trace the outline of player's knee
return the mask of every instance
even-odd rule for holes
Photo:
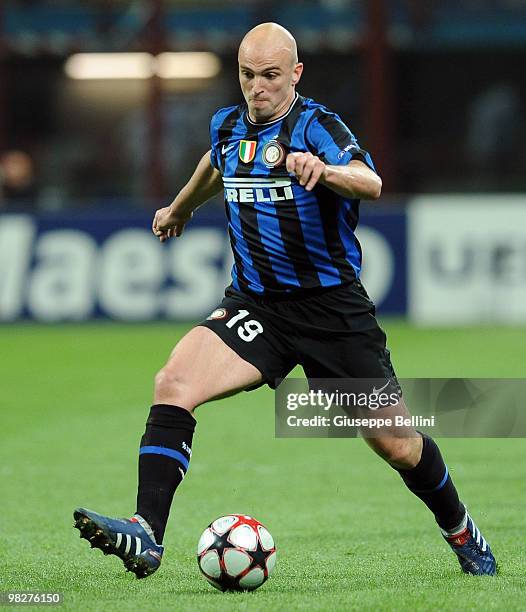
[[[165,366],[155,375],[155,385],[154,394],[156,403],[163,403],[176,405],[191,411],[196,407],[196,403],[192,396],[191,390],[184,380],[184,377],[177,367],[169,366]]]

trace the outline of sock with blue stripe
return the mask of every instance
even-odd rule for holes
[[[181,407],[162,404],[152,405],[141,442],[139,453],[139,480],[136,513],[145,519],[151,526],[158,544],[162,543],[172,501],[175,491],[185,476],[191,456],[191,445],[196,422],[191,413]]]
[[[423,439],[423,445],[421,458],[419,462],[414,468],[406,470],[402,469],[397,470],[408,488],[412,492],[424,502],[433,513],[438,524],[442,529],[448,531],[453,529],[461,523],[465,515],[465,508],[459,499],[458,494],[437,445],[431,437],[425,434],[420,434]]]

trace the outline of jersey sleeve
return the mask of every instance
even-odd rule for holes
[[[332,165],[347,165],[352,159],[357,159],[365,163],[376,173],[376,169],[369,153],[360,147],[355,136],[343,122],[338,115],[324,109],[316,112],[313,118],[309,123],[306,130],[306,140],[311,152],[319,157],[325,163]]]
[[[210,133],[211,153],[210,158],[211,164],[215,169],[220,170],[219,158],[218,153],[218,131],[216,125],[216,115],[214,115],[210,122]]]

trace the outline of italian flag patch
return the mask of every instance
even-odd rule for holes
[[[256,151],[257,146],[257,142],[255,141],[241,140],[239,146],[239,157],[243,163],[250,163],[254,159]]]

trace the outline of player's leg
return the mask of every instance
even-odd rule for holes
[[[371,436],[370,432],[363,436],[367,444],[393,468],[398,472],[409,490],[423,501],[432,512],[440,528],[447,532],[455,532],[463,522],[466,513],[438,447],[434,440],[429,436],[416,431],[411,427],[404,428],[403,433],[394,428],[385,428],[381,436]],[[399,404],[381,411],[386,418],[394,414],[406,417],[410,416],[403,399],[401,397]]]
[[[415,432],[417,437],[405,438],[397,438],[395,434],[376,438],[365,438],[368,445],[397,471],[409,490],[424,502],[434,515],[443,536],[457,556],[462,569],[466,573],[476,575],[494,575],[497,569],[495,559],[489,546],[459,498],[456,488],[436,442],[426,434]]]
[[[394,430],[386,436],[365,438],[370,447],[393,467],[400,475],[407,488],[425,504],[433,514],[443,536],[456,554],[462,569],[466,573],[478,575],[494,575],[496,571],[496,563],[490,548],[460,500],[457,490],[437,444],[431,436],[416,431],[413,427],[404,428],[401,436]],[[385,345],[385,334],[376,323],[377,328],[359,337],[363,345],[359,351],[361,364],[370,371],[369,377],[380,376],[382,369],[384,380],[396,380],[389,353]],[[404,417],[410,417],[409,413],[402,396],[399,404],[387,410]],[[363,371],[358,374],[363,377]]]
[[[114,554],[123,559],[125,566],[140,578],[151,575],[160,565],[163,549],[161,544],[173,496],[188,469],[195,423],[193,411],[199,405],[213,399],[230,395],[242,389],[254,388],[265,382],[273,386],[274,380],[285,376],[294,364],[286,353],[288,349],[272,331],[272,324],[257,315],[251,314],[251,304],[225,297],[221,307],[215,311],[208,320],[192,330],[178,343],[166,364],[157,375],[155,381],[154,401],[141,442],[139,456],[139,482],[136,515],[131,519],[113,519],[82,508],[75,510],[75,525],[94,547],[100,548],[107,554]]]
[[[193,435],[196,422],[192,414],[195,407],[209,400],[258,384],[262,379],[262,374],[257,368],[240,357],[212,331],[204,327],[196,327],[183,337],[173,351],[167,363],[156,376],[154,400],[139,449],[139,478],[136,515],[130,520],[112,519],[82,508],[75,510],[74,517],[82,535],[91,541],[92,546],[122,558],[127,568],[141,578],[153,573],[160,565],[163,549],[161,545],[174,493],[184,477],[189,465]]]
[[[430,436],[420,434],[411,428],[405,428],[402,436],[395,433],[378,437],[366,437],[367,443],[392,467],[398,471],[409,490],[423,501],[435,516],[444,536],[458,556],[464,572],[476,574],[495,574],[495,561],[488,546],[460,501],[457,491],[436,443]],[[331,322],[329,317],[323,322],[325,342],[316,347],[306,335],[301,351],[305,372],[309,378],[373,379],[389,382],[391,386],[398,386],[386,344],[386,336],[376,321],[374,306],[359,282],[340,295],[331,295],[330,300],[338,299],[338,308],[345,316]],[[391,410],[403,416],[410,416],[402,398],[398,405]],[[329,325],[335,326],[332,338],[328,329]],[[331,304],[326,304],[325,312],[331,313]]]
[[[464,519],[465,509],[459,499],[458,494],[438,447],[434,440],[429,435],[419,433],[411,426],[402,428],[393,426],[384,428],[380,436],[372,435],[370,431],[364,432],[363,436],[368,445],[393,468],[398,471],[408,489],[421,499],[433,513],[440,528],[446,531],[455,531]],[[403,399],[400,396],[399,404],[379,410],[382,416],[394,422],[395,415],[405,418],[411,417]]]

